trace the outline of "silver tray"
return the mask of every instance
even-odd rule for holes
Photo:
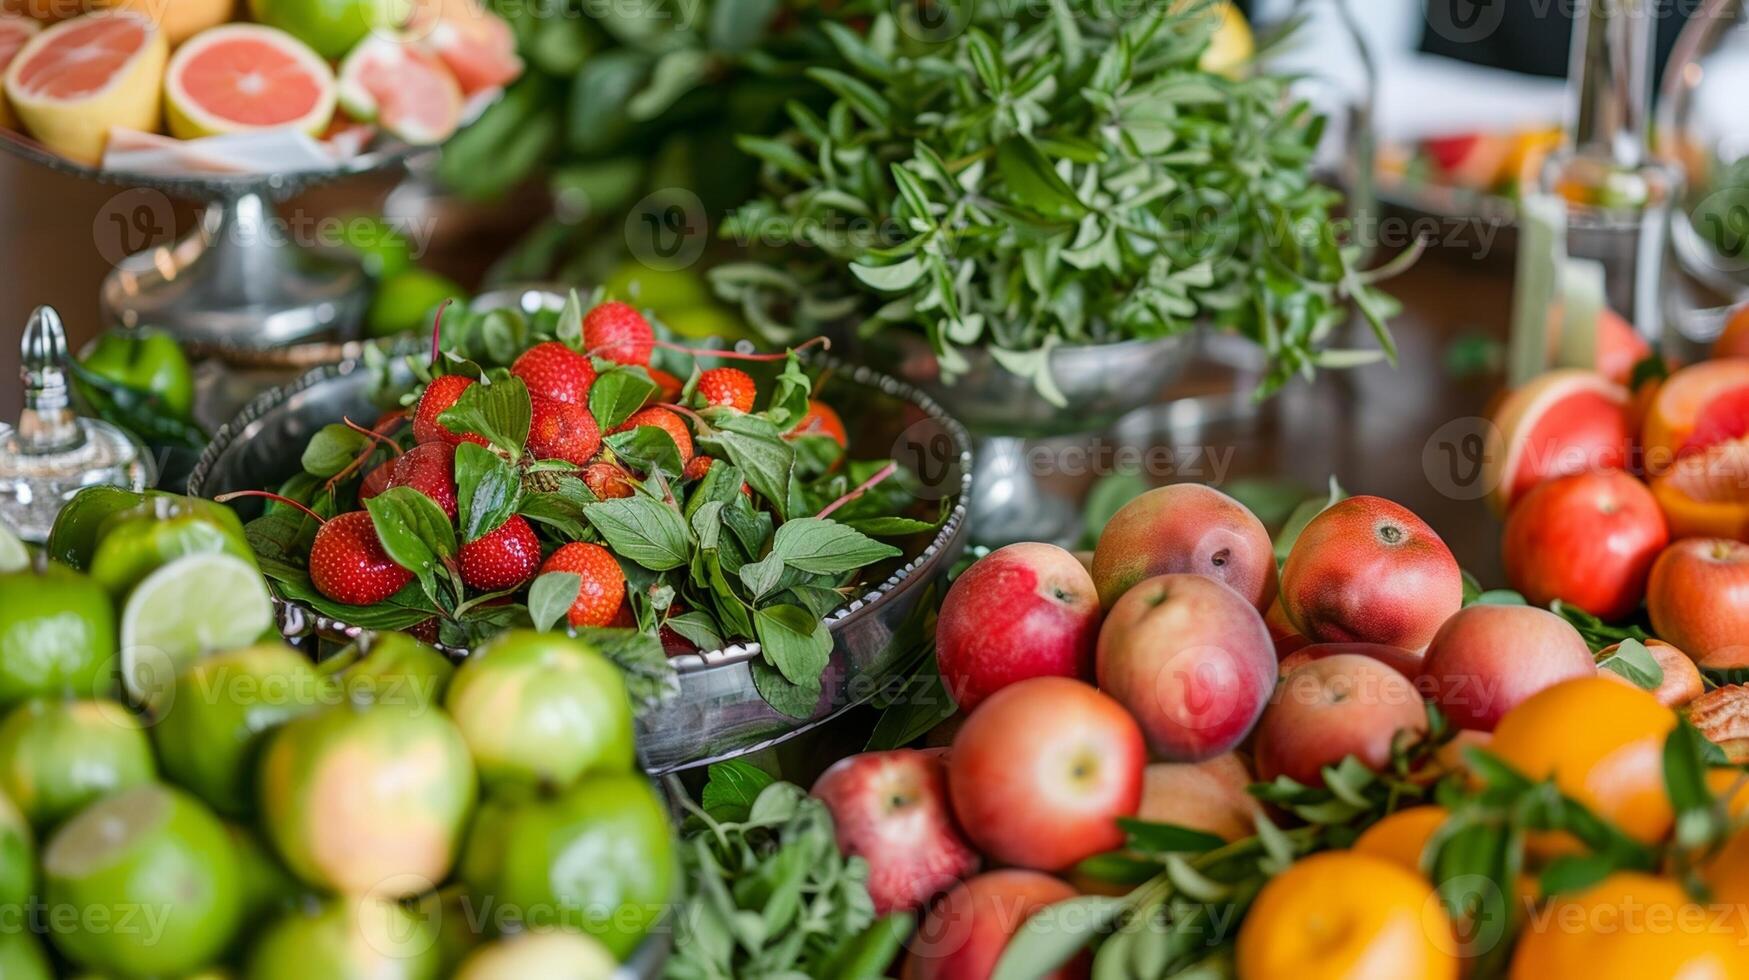
[[[671,658],[679,677],[678,692],[639,718],[639,748],[645,768],[654,775],[691,768],[766,748],[824,723],[879,694],[913,655],[918,644],[909,641],[937,605],[946,574],[967,544],[967,501],[972,482],[971,449],[967,431],[920,390],[867,367],[823,356],[810,362],[832,372],[825,400],[855,408],[844,412],[854,445],[892,447],[891,456],[913,466],[951,509],[945,525],[933,536],[899,541],[905,557],[878,569],[880,580],[864,584],[865,592],[826,618],[834,643],[819,701],[807,718],[790,718],[769,707],[753,685],[751,662],[760,654],[756,642]],[[237,490],[276,487],[298,469],[302,447],[319,428],[345,418],[375,418],[380,408],[372,399],[372,373],[359,358],[312,370],[296,382],[264,393],[218,431],[189,478],[189,493],[210,497]],[[293,602],[275,598],[279,629],[289,639],[349,642],[366,631]],[[411,385],[411,375],[398,360],[399,382]],[[246,519],[251,516],[251,501],[237,502]],[[450,656],[465,657],[467,650],[449,649]]]

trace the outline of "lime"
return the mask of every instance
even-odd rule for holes
[[[170,694],[158,702],[158,720],[151,733],[166,777],[190,790],[222,814],[241,815],[251,811],[254,797],[254,764],[264,732],[320,706],[326,697],[321,680],[303,655],[281,643],[270,643],[209,656],[189,666],[179,675]]]
[[[370,337],[387,337],[402,333],[429,331],[437,306],[448,299],[464,300],[466,294],[458,285],[439,275],[415,267],[388,277],[380,282],[367,315],[366,331]]]
[[[465,957],[484,941],[483,933],[488,925],[489,907],[485,899],[476,900],[461,885],[451,885],[437,891],[420,896],[412,906],[415,913],[435,930],[440,975],[450,977]]]
[[[0,978],[7,980],[51,980],[55,975],[37,937],[29,931],[16,928],[0,929]]]
[[[520,980],[531,977],[561,977],[565,980],[611,980],[619,969],[616,960],[601,942],[586,935],[550,931],[524,933],[484,945],[467,958],[455,976],[457,980]]]
[[[354,644],[316,666],[317,672],[339,687],[345,698],[355,704],[378,704],[420,710],[439,707],[456,668],[443,654],[403,633],[384,633]]]
[[[25,570],[30,566],[31,558],[29,550],[24,543],[4,521],[0,521],[0,573],[7,573]]]
[[[711,303],[710,292],[701,277],[688,269],[668,270],[656,269],[635,260],[627,260],[617,267],[604,284],[605,293],[611,298],[621,300],[641,309],[649,309],[666,319],[669,314]]]
[[[271,852],[266,843],[253,829],[242,825],[226,823],[226,828],[234,847],[238,866],[242,924],[246,927],[269,920],[294,907],[311,893],[291,875]]]
[[[36,886],[33,836],[28,822],[10,798],[0,792],[0,910],[15,909],[26,905],[34,895]],[[4,919],[0,917],[0,934],[6,931]],[[10,975],[0,968],[0,979]]]
[[[122,612],[120,628],[120,669],[126,692],[140,704],[151,705],[171,687],[179,671],[209,652],[246,646],[264,635],[273,626],[273,606],[262,576],[253,565],[231,554],[211,553],[183,556],[152,572],[131,591]]]
[[[240,878],[233,846],[222,823],[195,799],[169,786],[148,783],[108,796],[81,811],[55,834],[43,851],[46,910],[54,943],[70,958],[87,967],[133,975],[185,973],[208,965],[231,941],[240,920]]]
[[[675,333],[686,338],[697,340],[716,338],[729,342],[753,336],[740,318],[713,306],[702,306],[675,311],[661,315],[662,323]]]
[[[0,710],[36,695],[96,696],[113,690],[116,644],[115,616],[111,598],[98,584],[73,570],[51,564],[40,573],[25,571],[0,573]]]
[[[450,686],[444,705],[466,739],[487,788],[513,783],[563,788],[587,773],[629,773],[635,762],[633,713],[621,669],[586,643],[560,634],[513,631],[500,635],[463,662]]]
[[[622,959],[633,951],[670,902],[675,872],[674,844],[664,808],[645,779],[634,775],[590,776],[557,797],[523,801],[471,832],[463,868],[488,876],[466,881],[475,893],[494,896],[503,913],[535,929],[558,927],[584,931],[601,940],[615,957]]]
[[[38,830],[53,825],[99,797],[155,779],[155,768],[148,738],[130,711],[114,701],[87,700],[62,702],[35,699],[17,707],[0,722],[0,788]]]
[[[362,708],[346,704],[294,719],[271,734],[259,766],[260,808],[264,832],[288,867],[305,882],[343,893],[398,897],[432,890],[447,877],[476,794],[476,777],[465,743],[451,721],[440,713],[385,705]]]
[[[407,5],[396,0],[250,0],[249,6],[254,20],[287,32],[305,43],[328,61],[338,61],[372,31],[394,26],[397,8],[404,10]]]
[[[119,601],[148,574],[177,558],[193,554],[229,553],[253,565],[254,557],[241,535],[197,512],[132,516],[140,509],[169,512],[172,508],[161,498],[137,508],[125,511],[106,520],[89,567],[90,576]]]
[[[378,280],[394,276],[411,268],[414,260],[412,245],[404,235],[390,223],[378,217],[354,214],[343,220],[342,247],[357,255],[366,274]]]
[[[59,510],[44,549],[51,559],[82,571],[86,569],[97,547],[99,532],[103,521],[117,512],[139,505],[144,498],[143,494],[108,485],[82,488]]]
[[[303,980],[315,977],[348,980],[434,980],[439,974],[439,955],[434,927],[409,908],[380,898],[342,897],[327,900],[314,910],[288,913],[271,924],[255,943],[248,955],[243,976],[248,980]]]
[[[147,328],[133,330],[113,331],[100,336],[81,360],[82,365],[97,375],[124,386],[155,395],[169,414],[185,420],[191,418],[195,391],[193,372],[188,360],[174,338],[167,333]]]

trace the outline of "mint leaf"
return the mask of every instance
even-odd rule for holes
[[[728,462],[717,460],[692,490],[686,502],[685,515],[689,520],[696,521],[695,515],[704,507],[713,503],[726,507],[736,500],[745,481],[739,468]]]
[[[314,477],[331,478],[343,470],[371,444],[369,438],[343,424],[329,424],[318,431],[306,445],[301,458],[302,468]]]
[[[774,553],[761,561],[745,563],[739,568],[737,573],[743,584],[756,602],[763,599],[775,590],[785,570],[785,565],[782,559]]]
[[[803,369],[799,357],[792,351],[786,361],[784,371],[774,380],[770,402],[765,414],[778,429],[786,431],[794,427],[807,413],[812,389],[812,380]]]
[[[638,495],[591,504],[584,509],[585,517],[599,532],[616,554],[652,571],[661,572],[684,566],[689,562],[693,542],[691,533],[677,512],[649,496]]]
[[[464,442],[457,446],[454,463],[458,510],[458,525],[464,542],[472,542],[502,526],[517,510],[520,492],[520,482],[512,465],[496,453],[472,443]]]
[[[585,517],[585,508],[599,500],[580,478],[567,476],[560,478],[557,490],[522,495],[518,512],[527,519],[545,525],[567,540],[579,541],[592,540],[595,536]]]
[[[1662,684],[1664,677],[1663,669],[1643,643],[1634,639],[1625,639],[1620,642],[1609,656],[1599,661],[1598,668],[1614,672],[1643,690],[1654,691]]]
[[[782,437],[780,430],[770,421],[762,417],[721,409],[713,409],[705,415],[716,431],[699,439],[699,444],[709,452],[727,459],[741,470],[753,490],[769,502],[780,518],[787,518],[790,480],[795,458],[793,449]]]
[[[787,717],[797,719],[806,719],[812,716],[822,696],[822,684],[817,678],[811,683],[796,683],[789,680],[778,670],[764,660],[753,660],[750,666],[756,690],[771,707]]]
[[[532,412],[531,399],[524,382],[520,378],[511,377],[495,383],[477,383],[466,388],[453,406],[440,414],[438,421],[455,432],[476,434],[509,454],[512,459],[519,459],[528,438]]]
[[[792,683],[819,685],[821,675],[829,660],[833,644],[829,630],[824,623],[799,607],[781,605],[757,610],[755,614],[755,629],[766,658]]]
[[[714,619],[703,612],[692,611],[682,614],[668,617],[665,621],[665,625],[703,651],[713,651],[722,649],[728,645],[726,640],[720,635],[719,628]]]
[[[622,424],[646,404],[659,387],[642,367],[620,366],[601,373],[591,387],[589,394],[589,407],[602,432],[606,433]]]
[[[874,540],[859,532],[835,521],[812,518],[791,520],[777,529],[772,554],[789,566],[810,574],[838,575],[902,554],[900,549]]]
[[[634,469],[650,475],[660,472],[671,479],[680,477],[683,470],[679,448],[673,437],[664,429],[654,426],[640,426],[632,430],[608,436],[605,441],[616,457]]]
[[[549,631],[566,616],[581,592],[581,576],[572,572],[550,572],[538,576],[530,587],[528,601],[528,612],[536,630],[543,632]]]
[[[775,777],[745,761],[733,760],[728,762],[711,765],[708,770],[708,781],[700,796],[701,807],[718,822],[738,823],[747,820],[753,805],[765,788],[776,782]]]
[[[417,576],[428,595],[435,597],[435,576],[444,561],[456,554],[457,546],[454,531],[446,514],[429,498],[410,487],[395,487],[367,500],[365,505],[384,550],[394,562]]]

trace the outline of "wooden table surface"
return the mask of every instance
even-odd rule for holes
[[[1464,249],[1436,250],[1391,286],[1406,308],[1394,326],[1402,357],[1398,368],[1380,365],[1295,386],[1251,415],[1194,429],[1159,433],[1156,441],[1174,443],[1176,464],[1197,457],[1208,476],[1285,478],[1315,488],[1333,474],[1347,490],[1389,496],[1419,513],[1445,537],[1462,564],[1490,584],[1501,584],[1498,555],[1499,524],[1476,499],[1465,454],[1474,423],[1500,382],[1497,374],[1454,375],[1446,365],[1454,346],[1475,349],[1475,338],[1504,339],[1510,303],[1511,264],[1498,258],[1478,263]],[[97,290],[114,249],[113,233],[104,228],[118,190],[50,173],[0,153],[0,342],[0,420],[16,420],[19,398],[17,337],[32,306],[53,303],[66,318],[75,348],[98,330]],[[439,242],[435,264],[471,284],[495,255],[470,234]],[[315,210],[330,206],[322,198],[290,205]],[[354,198],[381,190],[349,191]]]

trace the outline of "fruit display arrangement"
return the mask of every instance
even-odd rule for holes
[[[732,644],[759,643],[752,675],[766,701],[790,716],[805,716],[817,704],[832,638],[824,619],[858,592],[872,567],[901,557],[901,548],[887,542],[937,530],[948,509],[912,499],[902,468],[888,459],[851,459],[844,421],[814,390],[826,379],[810,374],[796,350],[775,355],[688,348],[658,337],[642,313],[620,301],[583,304],[574,294],[561,314],[531,318],[509,310],[437,318],[430,363],[414,362],[419,382],[369,426],[347,419],[316,431],[302,453],[302,470],[276,490],[223,496],[268,496],[270,509],[246,528],[255,555],[279,596],[354,627],[410,631],[452,649],[469,649],[507,628],[564,628],[594,637],[658,676],[667,669],[663,654],[723,650]]]
[[[1409,191],[1443,189],[1497,198],[1509,204],[1518,201],[1521,189],[1534,180],[1542,165],[1560,145],[1562,134],[1559,128],[1508,133],[1470,133],[1428,139],[1412,144],[1393,144],[1381,148],[1376,169],[1383,182]]]
[[[611,977],[674,905],[677,860],[667,804],[635,767],[631,699],[620,670],[583,640],[511,630],[459,665],[403,634],[382,634],[318,664],[272,636],[269,598],[229,509],[206,500],[97,488],[71,501],[41,561],[0,531],[0,912],[0,976],[21,980],[63,975],[298,977]]]
[[[236,22],[237,0],[6,0],[0,7],[0,73],[4,79],[0,126],[20,129],[56,154],[89,166],[99,166],[112,151],[162,148],[152,134],[166,133],[175,140],[291,133],[322,139],[348,132],[358,138],[332,144],[335,153],[369,143],[370,126],[414,146],[440,143],[459,129],[471,100],[485,101],[522,74],[510,26],[476,0],[416,0],[405,4],[375,0],[249,0],[250,22]]]

